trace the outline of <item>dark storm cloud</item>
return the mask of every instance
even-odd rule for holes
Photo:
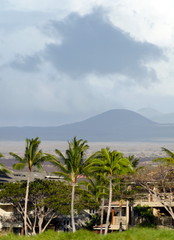
[[[47,44],[43,51],[37,53],[33,56],[17,58],[11,63],[11,67],[20,69],[26,71],[33,71],[37,70],[41,60],[50,62],[57,70],[65,73],[74,78],[76,78],[92,73],[100,75],[117,74],[121,74],[139,81],[143,81],[147,79],[151,81],[156,80],[156,74],[154,70],[150,69],[145,66],[148,62],[159,60],[164,57],[161,49],[154,45],[147,42],[139,42],[132,38],[131,38],[129,34],[114,26],[108,19],[105,13],[100,8],[87,15],[83,16],[76,14],[72,14],[68,16],[62,21],[52,21],[47,32],[50,34],[50,27],[54,36],[55,37],[61,36],[62,42],[61,44],[54,44],[56,43]],[[44,34],[46,31],[44,28]]]
[[[116,27],[104,17],[104,13],[99,10],[84,16],[80,16],[77,14],[71,14],[63,22],[52,22],[52,25],[58,32],[62,36],[63,40],[61,45],[51,44],[47,45],[44,55],[45,59],[49,61],[60,71],[68,73],[69,75],[76,76],[90,73],[105,74],[119,73],[134,78],[146,78],[155,79],[156,77],[155,72],[146,68],[144,64],[150,61],[157,60],[163,57],[162,51],[155,45],[145,42],[140,42],[136,41],[127,34]]]

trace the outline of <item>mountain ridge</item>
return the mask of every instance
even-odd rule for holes
[[[136,112],[130,110],[124,109],[113,109],[88,118],[88,119],[70,124],[65,124],[60,126],[50,127],[0,127],[0,140],[10,140],[14,141],[23,140],[26,138],[32,138],[38,136],[42,140],[49,140],[66,141],[71,139],[75,136],[85,139],[89,141],[96,141],[100,142],[105,141],[111,142],[116,141],[158,141],[161,139],[168,139],[174,137],[174,125],[160,124],[155,122],[143,116]]]
[[[162,113],[156,110],[157,109],[149,108],[142,108],[136,111],[136,112],[149,119],[158,123],[165,124],[174,124],[174,112],[168,113]]]

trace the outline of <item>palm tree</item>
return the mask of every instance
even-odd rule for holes
[[[28,139],[27,137],[26,142],[25,153],[23,157],[20,156],[15,153],[11,152],[10,153],[11,157],[12,155],[18,163],[14,164],[13,167],[13,168],[17,170],[21,170],[27,167],[29,172],[27,180],[26,191],[25,199],[24,216],[24,225],[25,235],[28,235],[27,220],[28,200],[29,190],[29,186],[31,174],[33,167],[35,167],[38,169],[42,169],[42,165],[41,164],[44,160],[43,153],[41,152],[43,151],[38,149],[41,142],[40,141],[38,137],[34,138],[36,139]]]
[[[72,231],[74,232],[76,231],[74,217],[74,204],[75,192],[75,188],[77,184],[77,180],[79,175],[84,173],[87,167],[89,159],[84,160],[84,156],[85,152],[89,149],[89,147],[87,143],[88,142],[81,139],[77,140],[75,136],[72,141],[67,143],[69,147],[66,151],[64,155],[60,150],[56,149],[55,151],[57,155],[57,157],[53,155],[47,154],[48,159],[58,170],[55,174],[62,176],[68,181],[71,182],[72,186],[71,201],[71,215]]]
[[[138,167],[140,159],[136,157],[134,156],[136,155],[130,155],[129,154],[128,159],[132,165],[132,166],[134,169],[138,169]]]
[[[6,168],[5,167],[1,162],[0,165],[0,173],[10,173],[10,171]],[[0,158],[4,157],[2,153],[0,151]]]
[[[108,181],[104,174],[99,172],[90,174],[90,171],[86,181],[82,181],[80,184],[85,186],[89,194],[93,197],[95,197],[96,201],[100,204],[100,234],[102,234],[103,228],[104,210],[105,197],[108,196]],[[89,166],[90,168],[90,163]],[[94,160],[93,158],[92,160]]]
[[[132,169],[131,163],[130,163],[128,159],[123,157],[123,154],[114,150],[115,151],[110,151],[109,148],[102,148],[98,153],[98,159],[95,158],[93,162],[93,165],[90,167],[91,171],[98,172],[96,171],[100,171],[108,177],[109,183],[109,199],[107,215],[106,221],[105,234],[107,234],[108,230],[110,213],[111,209],[112,198],[113,182],[114,178],[116,177],[118,178],[121,174],[125,174],[131,171]]]
[[[167,156],[165,157],[163,157],[155,159],[154,161],[159,161],[166,164],[173,165],[174,165],[174,153],[168,149],[164,147],[160,148],[163,149],[161,150],[167,154]]]

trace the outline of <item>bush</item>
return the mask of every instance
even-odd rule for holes
[[[146,227],[156,227],[157,223],[157,219],[153,214],[152,209],[148,206],[143,206],[137,205],[134,209],[136,215],[138,215],[139,221],[140,221],[139,226]]]

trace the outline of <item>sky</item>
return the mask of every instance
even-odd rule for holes
[[[80,121],[111,109],[127,109],[136,111],[142,108],[152,108],[165,113],[174,112],[174,16],[173,12],[174,6],[173,0],[64,0],[0,0],[0,114],[0,126],[53,126]]]

